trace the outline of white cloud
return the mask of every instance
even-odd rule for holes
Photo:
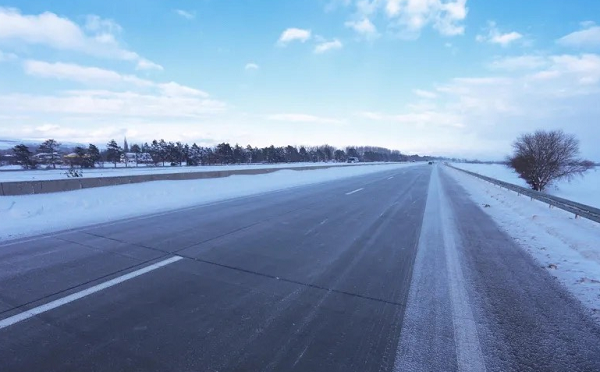
[[[298,123],[306,123],[329,124],[341,124],[345,122],[339,119],[323,117],[316,116],[307,114],[291,113],[292,114],[276,114],[268,115],[267,118],[268,120],[289,122]]]
[[[43,61],[31,60],[26,60],[23,64],[25,72],[29,75],[45,78],[51,78],[74,81],[90,85],[96,86],[124,87],[128,89],[135,88],[151,88],[168,97],[174,97],[193,96],[205,98],[209,96],[206,92],[179,84],[174,82],[164,83],[158,83],[131,75],[124,75],[114,71],[93,67],[83,66],[75,64],[57,62],[51,63]]]
[[[92,83],[95,84],[108,85],[122,83],[131,84],[142,87],[154,86],[153,82],[135,77],[131,75],[122,75],[114,71],[93,67],[89,67],[66,63],[57,62],[51,63],[43,61],[31,60],[26,60],[23,64],[25,72],[29,75],[45,78],[52,78],[75,81],[88,84]]]
[[[244,68],[246,70],[258,70],[259,68],[259,67],[256,63],[250,62],[246,64]]]
[[[596,26],[593,22],[582,22],[582,30],[574,32],[563,37],[557,40],[557,43],[563,46],[581,48],[595,48],[600,47],[600,26]]]
[[[586,85],[595,84],[600,82],[600,56],[596,54],[588,54],[574,55],[564,54],[547,56],[535,55],[526,55],[515,57],[509,57],[495,60],[488,67],[493,70],[497,70],[510,71],[514,73],[523,72],[527,74],[526,76],[534,80],[548,80],[562,78],[578,85]],[[572,87],[573,93],[580,90]]]
[[[299,41],[303,43],[310,39],[312,35],[311,30],[302,29],[296,28],[289,28],[282,32],[277,44],[284,46],[291,42],[295,41]]]
[[[414,39],[419,37],[422,30],[426,27],[431,26],[443,36],[454,36],[464,34],[464,26],[462,22],[466,19],[468,11],[466,4],[467,0],[355,0],[356,14],[357,19],[370,18],[380,12],[384,13],[389,31],[398,36],[407,39]]]
[[[412,112],[397,114],[386,114],[374,112],[363,112],[358,115],[366,119],[410,126],[425,126],[444,127],[463,128],[464,126],[461,121],[462,117],[459,115],[452,113],[446,113],[433,110],[413,110]]]
[[[174,12],[178,15],[186,19],[190,20],[194,19],[196,15],[195,12],[182,10],[180,9],[175,9]]]
[[[158,118],[199,118],[224,111],[227,105],[219,101],[190,95],[181,95],[173,96],[162,94],[156,94],[138,93],[129,91],[119,92],[104,90],[82,90],[78,91],[64,91],[57,95],[9,94],[0,96],[0,110],[8,115],[18,115],[24,113],[31,115],[56,115],[60,118],[79,115],[98,119],[104,117],[133,118],[150,118],[154,120]]]
[[[321,42],[315,46],[314,51],[315,53],[320,54],[329,51],[343,48],[343,44],[337,39],[333,39],[335,40]]]
[[[115,22],[92,15],[87,17],[84,29],[70,20],[49,12],[45,12],[38,15],[24,15],[17,9],[12,8],[0,7],[0,40],[16,41],[20,43],[49,46],[56,49],[74,51],[98,57],[130,61],[146,66],[152,64],[155,69],[159,66],[146,60],[134,52],[123,48],[117,40],[117,36],[123,29]]]
[[[431,99],[438,97],[437,96],[437,94],[433,92],[419,89],[417,89],[413,92],[418,96],[422,98]]]
[[[495,60],[489,64],[490,69],[499,70],[513,71],[520,70],[527,70],[537,69],[545,66],[548,62],[546,57],[535,55],[526,55],[522,56],[500,58]]]
[[[163,66],[160,65],[146,59],[142,59],[144,58],[138,60],[135,70],[156,70],[160,71],[164,70]]]
[[[372,39],[378,37],[379,35],[375,25],[367,18],[363,18],[362,20],[356,21],[351,21],[345,22],[345,26],[354,30],[359,35],[368,39]]]
[[[476,41],[481,42],[486,42],[494,44],[498,44],[504,47],[506,47],[512,43],[523,38],[523,35],[515,31],[504,33],[500,32],[495,22],[488,22],[487,34],[480,34],[476,36]]]
[[[162,90],[163,94],[169,97],[173,97],[194,96],[206,98],[209,96],[206,92],[193,88],[189,87],[173,82],[158,84],[157,86]]]

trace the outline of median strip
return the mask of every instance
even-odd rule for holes
[[[0,330],[25,320],[67,304],[116,285],[168,265],[183,259],[183,257],[175,256],[168,259],[161,261],[124,275],[75,293],[23,312],[0,321]]]

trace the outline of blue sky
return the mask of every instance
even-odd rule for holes
[[[600,2],[585,0],[480,1],[464,0],[324,0],[272,1],[260,0],[147,1],[43,1],[30,0],[0,3],[0,138],[36,139],[53,137],[63,141],[104,143],[112,138],[145,141],[155,138],[212,144],[223,141],[252,145],[287,144],[378,145],[413,153],[499,159],[509,152],[512,140],[521,133],[538,129],[563,129],[580,137],[583,155],[599,161],[600,115]]]

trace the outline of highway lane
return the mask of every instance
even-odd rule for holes
[[[0,246],[0,371],[60,370],[135,371],[271,371],[510,370],[600,370],[600,331],[575,301],[464,195],[463,189],[436,167],[416,166],[177,211],[58,233]],[[26,310],[41,311],[32,317]],[[41,313],[49,304],[56,307]]]

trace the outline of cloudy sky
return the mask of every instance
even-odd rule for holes
[[[584,157],[600,159],[600,0],[284,0],[204,0],[200,1],[122,0],[51,1],[25,0],[0,3],[0,138],[34,139],[55,138],[63,141],[105,143],[111,138],[143,141],[158,138],[208,144],[224,141],[252,145],[285,144],[379,145],[412,153],[487,158],[501,158],[510,151],[510,143],[518,134],[537,129],[563,129],[580,137]]]

